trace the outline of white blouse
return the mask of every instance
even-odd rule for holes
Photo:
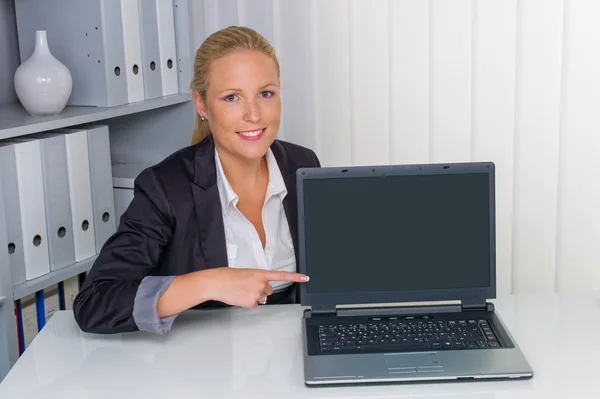
[[[296,262],[292,238],[283,205],[283,200],[287,194],[287,190],[280,169],[270,148],[266,155],[269,174],[269,180],[262,215],[262,219],[266,236],[266,244],[264,250],[258,234],[254,226],[237,208],[238,197],[229,183],[224,173],[220,159],[215,149],[215,159],[217,174],[217,181],[224,223],[227,252],[229,267],[242,268],[252,268],[270,270],[296,272]],[[275,281],[271,283],[275,292],[281,291],[292,283]]]

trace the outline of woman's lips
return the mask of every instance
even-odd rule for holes
[[[250,131],[237,132],[238,135],[243,139],[249,141],[254,141],[258,140],[264,136],[266,129],[267,128],[263,128],[263,129],[254,130]]]

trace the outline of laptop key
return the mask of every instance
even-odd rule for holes
[[[409,343],[411,344],[391,345],[366,345],[366,349],[370,351],[372,350],[381,351],[387,351],[391,352],[396,351],[403,351],[410,350],[408,351],[419,350],[426,350],[432,348],[426,343]]]

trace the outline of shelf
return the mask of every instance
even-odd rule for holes
[[[13,299],[17,300],[53,285],[66,280],[72,277],[88,271],[91,267],[97,256],[97,255],[90,258],[66,267],[49,273],[35,279],[27,281],[13,287]]]
[[[6,105],[0,107],[0,140],[20,136],[51,130],[89,123],[164,107],[187,102],[191,100],[191,94],[184,93],[112,107],[74,106],[67,106],[59,115],[43,117],[35,117],[28,114],[20,103]]]

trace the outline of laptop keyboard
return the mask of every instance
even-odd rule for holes
[[[340,353],[407,351],[434,350],[475,349],[501,348],[501,346],[489,325],[487,320],[468,319],[464,320],[396,321],[375,322],[348,324],[330,324],[318,326],[319,344],[321,353]]]

